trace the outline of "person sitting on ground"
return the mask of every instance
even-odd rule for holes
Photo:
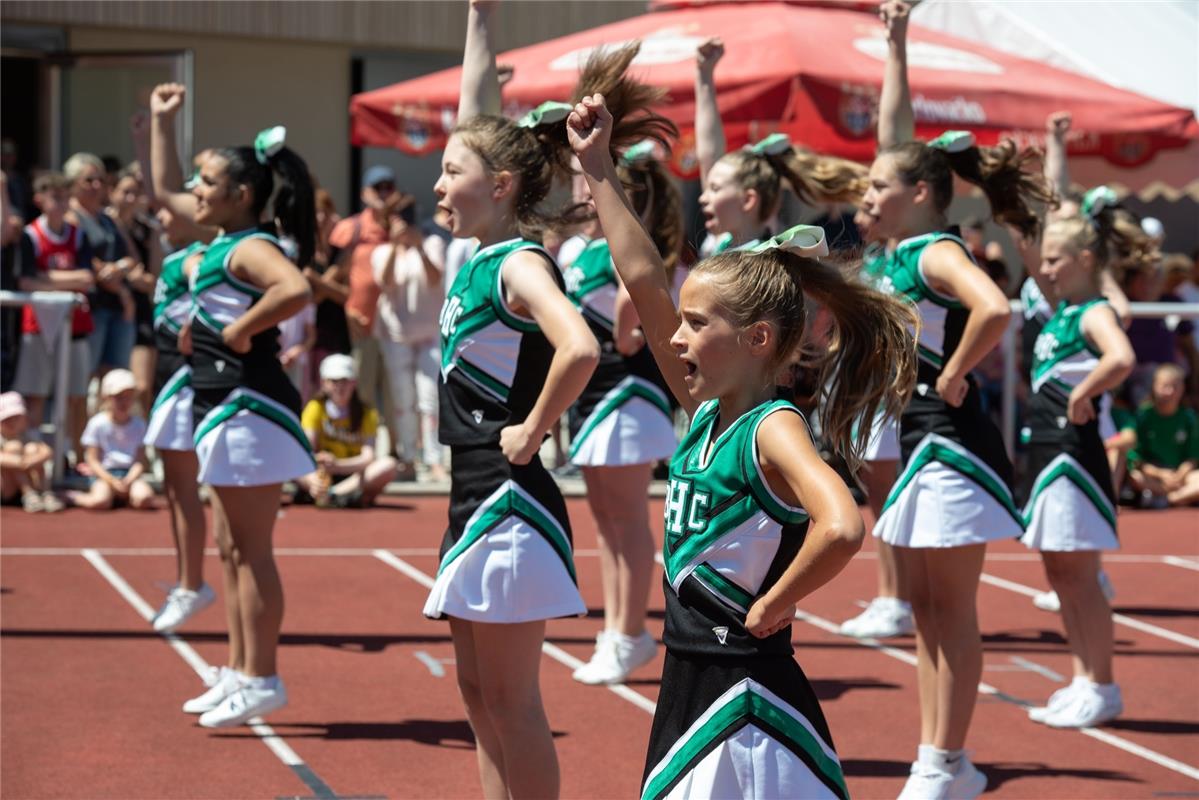
[[[145,468],[143,441],[146,430],[146,421],[134,412],[137,396],[137,383],[132,371],[119,368],[108,372],[101,381],[101,409],[89,421],[82,436],[85,458],[91,472],[89,489],[85,492],[73,491],[68,496],[75,506],[92,510],[106,510],[125,504],[134,509],[146,509],[154,507],[154,491],[144,478]]]
[[[53,458],[53,450],[44,442],[24,440],[28,422],[24,401],[18,392],[12,391],[0,394],[0,504],[7,505],[20,503],[26,512],[58,512],[64,505],[47,487],[45,464]]]
[[[320,367],[321,389],[305,406],[300,423],[311,444],[319,469],[297,480],[301,489],[313,498],[317,505],[341,508],[370,506],[397,473],[398,461],[390,456],[376,458],[374,444],[378,423],[378,411],[364,403],[357,394],[356,374],[352,356],[334,353],[323,360]]]
[[[1166,363],[1154,371],[1150,401],[1140,408],[1137,415],[1135,448],[1129,454],[1129,478],[1134,487],[1141,492],[1143,501],[1155,507],[1192,505],[1199,501],[1199,431],[1199,415],[1192,409],[1180,406],[1184,391],[1184,374],[1178,366]]]

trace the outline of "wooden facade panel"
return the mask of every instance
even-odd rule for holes
[[[360,0],[261,0],[180,2],[120,0],[69,0],[52,3],[41,0],[5,0],[0,7],[0,17],[6,22],[22,22],[266,38],[343,44],[357,47],[414,50],[461,50],[467,5],[457,0],[411,0],[407,2],[368,2]],[[545,2],[537,0],[508,0],[503,5],[496,32],[497,47],[503,50],[530,44],[643,13],[646,7],[644,0]]]

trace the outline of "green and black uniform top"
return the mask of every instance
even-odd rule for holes
[[[250,239],[263,239],[283,251],[279,241],[274,235],[259,229],[249,229],[220,235],[207,246],[198,266],[192,271],[190,282],[192,301],[191,320],[193,384],[197,389],[232,389],[240,386],[254,390],[295,408],[298,415],[299,398],[278,361],[278,327],[272,327],[253,336],[247,353],[237,353],[225,345],[222,336],[224,328],[245,314],[263,295],[264,291],[233,276],[230,266],[236,248]]]
[[[1070,424],[1067,417],[1069,395],[1097,366],[1102,355],[1086,338],[1081,328],[1083,316],[1095,306],[1111,306],[1105,298],[1099,297],[1075,305],[1062,302],[1036,339],[1031,374],[1032,397],[1029,402],[1027,422],[1030,443],[1051,444],[1075,444],[1083,437],[1099,440],[1098,423],[1102,396],[1092,398],[1096,416],[1084,426]]]
[[[769,487],[760,468],[756,438],[759,426],[771,413],[800,413],[791,402],[771,400],[744,413],[716,438],[712,437],[720,415],[719,401],[709,400],[697,408],[689,430],[671,460],[665,511],[664,547],[666,611],[664,642],[674,653],[710,656],[792,655],[790,627],[761,640],[751,635],[743,628],[746,615],[755,598],[770,588],[796,556],[806,536],[809,518],[805,510],[785,504]]]
[[[610,391],[630,375],[647,381],[659,389],[651,401],[662,406],[665,414],[670,416],[667,388],[648,347],[643,347],[631,356],[623,356],[615,347],[615,311],[620,288],[607,240],[600,238],[591,240],[564,272],[566,294],[583,316],[600,346],[600,361],[578,402],[585,414]]]
[[[178,337],[180,330],[190,317],[192,303],[188,278],[184,271],[185,261],[193,255],[204,250],[205,246],[203,242],[196,242],[165,257],[155,286],[152,316],[157,354],[156,365],[156,375],[170,376],[187,363],[187,359],[178,351]]]
[[[1045,325],[1054,314],[1054,309],[1041,291],[1032,276],[1026,278],[1020,289],[1020,298],[1023,319],[1021,331],[1021,357],[1027,371],[1024,377],[1028,379],[1035,359],[1035,351],[1036,341]]]
[[[552,257],[540,244],[517,238],[480,248],[455,276],[440,314],[441,371],[439,440],[445,445],[470,446],[498,444],[501,428],[523,422],[534,405],[548,373],[554,349],[533,319],[518,315],[507,305],[501,267],[514,252],[534,251],[551,263],[556,281],[562,287],[562,278]]]

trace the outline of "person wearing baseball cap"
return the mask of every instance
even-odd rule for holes
[[[101,382],[101,409],[89,420],[82,437],[85,460],[90,469],[89,488],[86,492],[73,491],[67,496],[75,506],[93,510],[106,510],[126,504],[135,509],[153,508],[155,492],[144,479],[145,465],[143,441],[146,433],[146,421],[134,412],[137,395],[136,379],[130,370],[118,368],[107,372]]]
[[[319,469],[297,480],[301,490],[312,498],[318,506],[340,508],[370,506],[396,474],[399,463],[392,456],[376,457],[374,443],[378,427],[378,412],[362,401],[357,392],[356,371],[353,359],[345,354],[334,354],[325,358],[320,365],[321,390],[307,403],[301,418],[301,426],[311,443]],[[296,499],[305,499],[300,492]]]
[[[41,441],[24,441],[28,423],[28,417],[24,401],[18,392],[10,391],[0,394],[0,504],[7,505],[19,503],[28,513],[60,511],[65,506],[48,488],[45,466],[52,458],[53,450]]]

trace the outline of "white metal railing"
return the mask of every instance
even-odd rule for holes
[[[54,400],[51,417],[54,430],[54,457],[52,461],[52,479],[56,483],[62,480],[67,431],[67,402],[69,394],[70,358],[72,331],[72,320],[69,312],[60,325],[56,358],[56,377],[54,385]],[[73,306],[86,301],[82,294],[63,291],[13,292],[0,290],[0,307],[21,307],[34,301],[45,304]],[[42,420],[33,420],[33,425],[40,425]]]
[[[1016,393],[1019,375],[1016,365],[1016,332],[1024,325],[1023,304],[1014,299],[1011,303],[1012,317],[1000,345],[1004,358],[1004,370],[1001,411],[1001,427],[1004,441],[1009,455],[1014,455],[1016,431]],[[1195,320],[1199,318],[1199,303],[1149,302],[1130,303],[1132,318],[1164,318],[1175,317]]]

